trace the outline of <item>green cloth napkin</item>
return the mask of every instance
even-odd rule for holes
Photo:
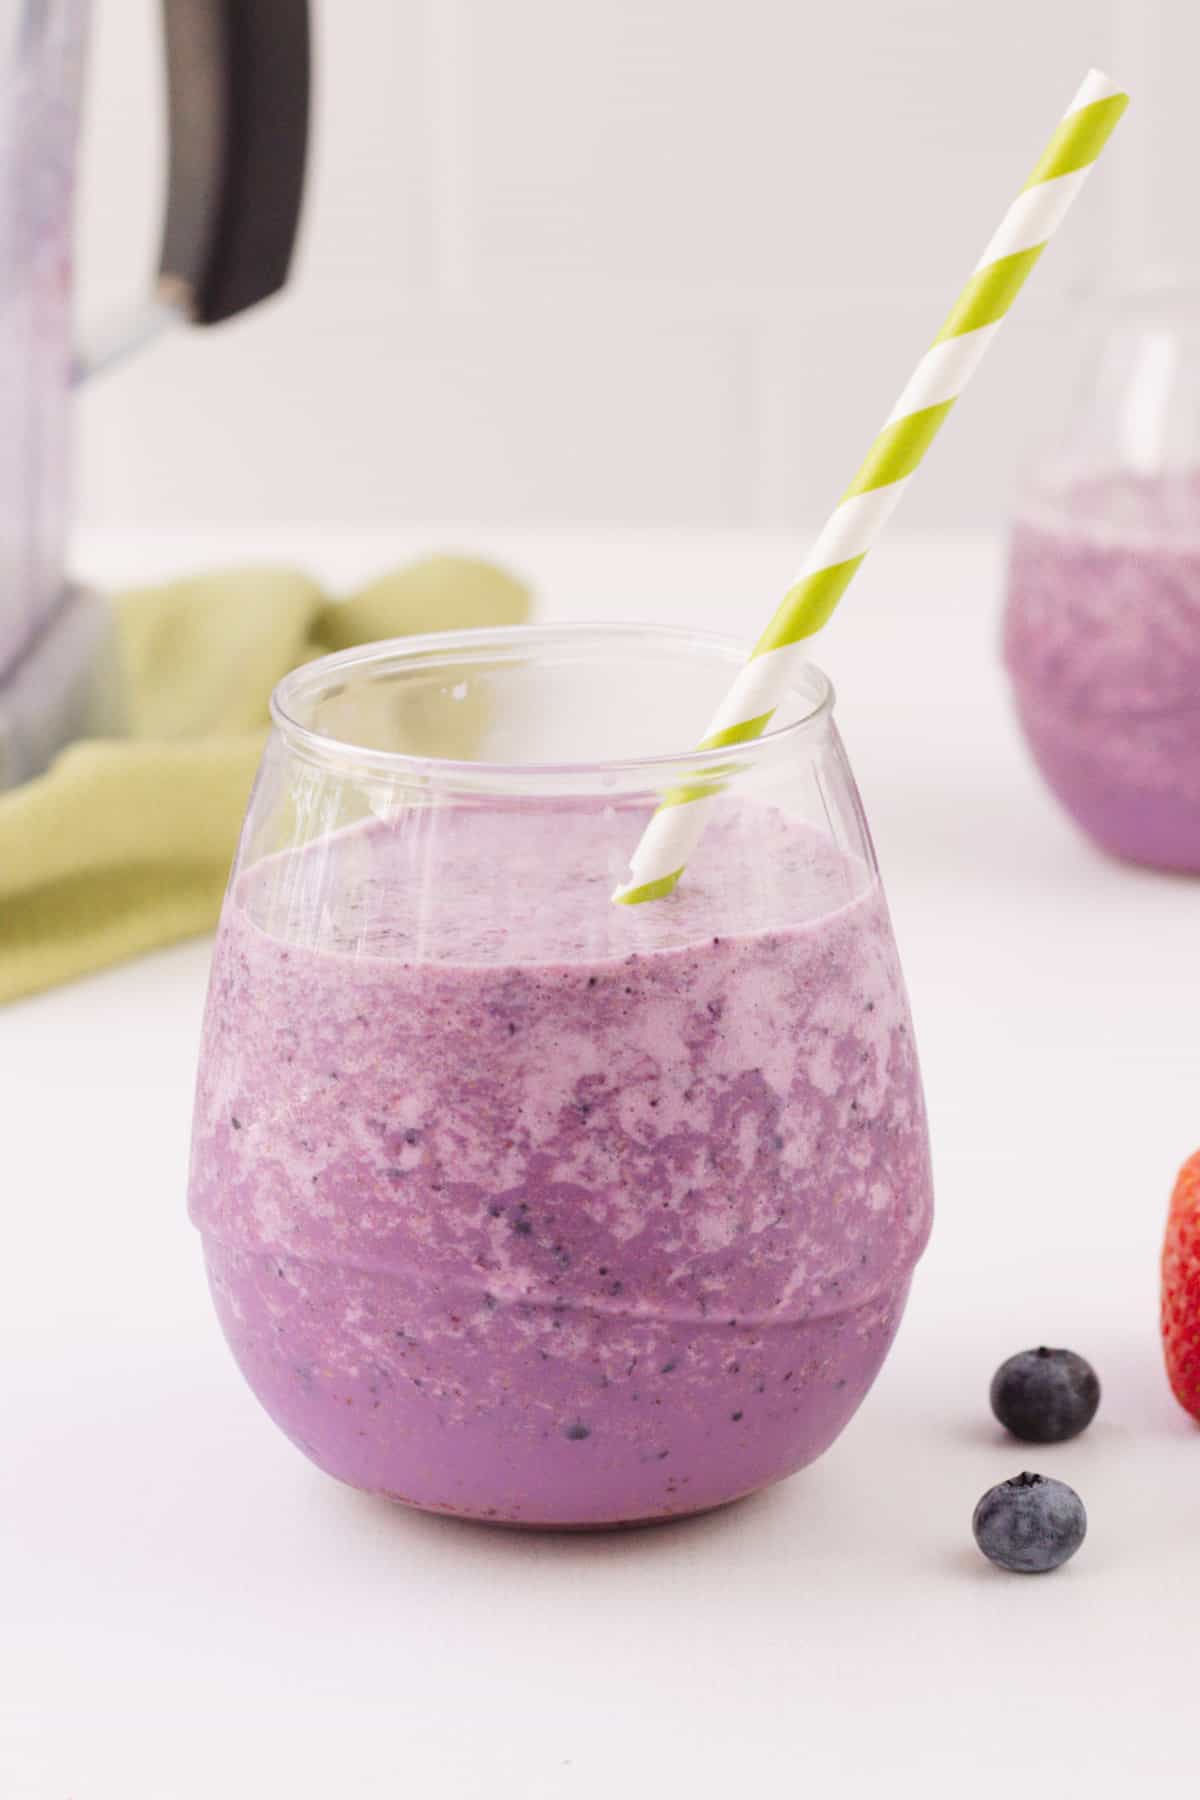
[[[394,572],[342,602],[332,601],[305,575],[283,569],[229,571],[127,592],[114,601],[125,682],[126,738],[81,740],[62,751],[45,774],[0,796],[0,1003],[169,942],[208,930],[215,924],[251,784],[265,740],[270,690],[288,670],[322,653],[377,639],[431,630],[518,622],[529,614],[529,594],[514,578],[481,561],[440,556]]]

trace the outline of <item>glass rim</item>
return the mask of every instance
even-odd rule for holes
[[[499,762],[375,748],[304,723],[292,710],[301,699],[318,697],[321,688],[341,676],[377,665],[436,667],[439,660],[457,666],[487,651],[506,653],[511,661],[523,660],[532,651],[554,645],[610,645],[623,639],[717,656],[729,661],[731,678],[751,653],[748,645],[727,634],[634,621],[587,621],[583,622],[506,625],[426,633],[373,641],[307,661],[281,678],[270,695],[270,720],[284,742],[322,765],[344,763],[360,774],[367,768],[420,778],[462,779],[465,783],[618,776],[645,772],[654,786],[670,784],[673,777],[721,770],[728,777],[777,758],[781,752],[828,721],[835,705],[835,689],[826,673],[806,658],[802,668],[817,690],[802,714],[734,746],[552,762]]]

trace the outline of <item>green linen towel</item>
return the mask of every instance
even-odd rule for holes
[[[385,576],[344,601],[333,601],[309,578],[294,571],[251,569],[223,572],[127,592],[114,601],[125,687],[126,737],[75,742],[41,776],[0,795],[0,1003],[163,944],[210,929],[216,921],[246,802],[265,738],[271,689],[288,670],[325,652],[377,639],[425,631],[518,622],[528,615],[528,593],[515,579],[489,564],[465,558],[437,556]]]

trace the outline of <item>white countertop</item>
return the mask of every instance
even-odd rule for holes
[[[880,852],[912,995],[934,1135],[940,1216],[896,1349],[860,1415],[823,1462],[764,1496],[696,1522],[596,1538],[511,1535],[409,1513],[344,1490],[309,1466],[266,1419],[236,1373],[211,1314],[184,1197],[191,1087],[210,945],[193,942],[0,1011],[5,1240],[0,1258],[0,1793],[8,1800],[362,1800],[398,1796],[595,1800],[858,1792],[928,1796],[1101,1795],[1193,1769],[1200,1611],[1200,1435],[1169,1398],[1157,1338],[1156,1256],[1174,1169],[1200,1142],[1200,883],[1121,868],[1089,850],[1046,797],[1017,743],[996,658],[1000,557],[987,542],[896,540],[877,550],[821,646]],[[791,571],[796,546],[780,539],[407,532],[371,540],[317,533],[286,555],[343,580],[440,543],[498,550],[538,581],[544,617],[655,616],[754,634]],[[1028,1465],[1072,1481],[1090,1509],[1090,1538],[1069,1568],[1043,1579],[999,1575],[973,1549],[969,1516],[984,1488]],[[1037,1453],[1005,1441],[986,1409],[987,1381],[1003,1356],[1044,1340],[1090,1355],[1105,1386],[1100,1417],[1080,1441]],[[252,540],[87,541],[79,565],[99,579],[137,578],[284,544],[268,531]]]

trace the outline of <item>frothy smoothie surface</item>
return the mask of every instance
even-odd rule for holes
[[[1011,544],[1005,654],[1021,719],[1035,757],[1053,790],[1085,829],[1116,854],[1166,868],[1200,871],[1200,472],[1167,480],[1123,475],[1077,484],[1055,504],[1018,520]]]
[[[612,882],[644,819],[630,809],[413,808],[395,821],[353,827],[248,869],[228,896],[213,965],[197,1104],[190,1196],[220,1317],[236,1358],[268,1412],[318,1464],[358,1487],[441,1510],[524,1524],[607,1525],[694,1511],[735,1497],[799,1468],[826,1448],[859,1404],[889,1347],[930,1222],[931,1187],[923,1103],[905,995],[881,892],[866,867],[782,813],[731,803],[719,811],[696,867],[669,902],[630,909],[609,904]]]

